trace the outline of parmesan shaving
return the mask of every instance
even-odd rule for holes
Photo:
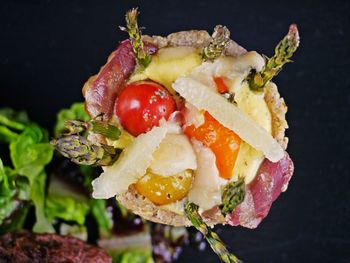
[[[150,165],[153,159],[152,155],[158,148],[160,144],[165,137],[168,129],[161,127],[155,127],[149,132],[138,136],[132,143],[132,144],[125,149],[119,158],[112,166],[106,167],[103,173],[96,179],[92,182],[93,190],[92,198],[101,199],[107,199],[116,195],[127,191],[129,186],[137,181],[141,177],[143,176]]]

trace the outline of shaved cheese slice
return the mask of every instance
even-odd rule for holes
[[[241,110],[211,89],[190,77],[180,77],[173,85],[173,89],[188,101],[201,110],[206,110],[217,120],[224,126],[233,131],[254,148],[263,152],[266,157],[272,162],[276,162],[281,159],[284,155],[283,149],[273,137],[263,128],[242,112]]]
[[[197,167],[197,163],[195,154],[191,144],[189,140],[185,135],[181,134],[167,134],[157,150],[153,153],[153,159],[150,166],[150,170],[154,173],[163,176],[170,176],[175,174],[180,173],[188,169],[195,170]]]
[[[134,140],[132,144],[125,149],[117,161],[112,166],[106,167],[104,172],[96,179],[92,182],[93,190],[92,198],[101,199],[106,199],[127,191],[129,186],[137,181],[141,177],[143,176],[150,165],[153,159],[152,155],[158,148],[160,144],[165,137],[168,129],[161,127],[154,127],[150,132],[140,135]]]

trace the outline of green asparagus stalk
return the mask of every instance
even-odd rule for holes
[[[88,129],[88,123],[86,122],[75,120],[69,120],[65,121],[64,125],[67,131],[63,134],[66,135],[80,134],[82,133]]]
[[[121,30],[126,31],[129,35],[130,40],[133,48],[133,51],[137,59],[139,65],[145,68],[150,64],[151,60],[151,56],[145,50],[143,42],[141,38],[142,35],[141,30],[138,25],[137,18],[137,17],[139,13],[137,8],[132,9],[126,13],[126,27],[120,27]]]
[[[240,263],[243,262],[234,255],[229,252],[222,241],[216,233],[209,227],[205,223],[201,217],[198,211],[199,207],[195,204],[188,201],[185,205],[185,212],[188,218],[196,229],[202,233],[213,250],[219,257],[222,262],[227,263]]]
[[[91,120],[88,122],[79,121],[75,120],[67,120],[69,121],[65,121],[65,127],[67,131],[62,135],[66,135],[81,134],[84,132],[88,130],[89,131],[102,135],[107,138],[114,140],[116,140],[120,137],[121,133],[120,129],[119,128],[115,126],[101,121],[95,120]]]
[[[107,145],[94,143],[92,142],[82,135],[83,133],[90,132],[102,135],[107,138],[114,140],[118,139],[121,133],[118,127],[96,120],[91,120],[87,122],[72,120],[65,121],[66,132],[62,134],[62,137],[57,140],[52,140],[51,144],[55,146],[56,150],[60,152],[64,156],[71,159],[74,162],[78,164],[89,165],[98,165],[100,166],[109,165],[113,163],[118,155],[119,154],[116,149]]]
[[[214,31],[212,35],[212,40],[210,44],[206,47],[203,49],[202,56],[203,59],[212,61],[220,56],[229,43],[230,39],[230,32],[226,27],[221,25],[217,25],[214,29]]]
[[[95,165],[102,166],[111,165],[115,160],[118,155],[116,149],[107,145],[100,144],[95,144],[88,140],[84,137],[79,135],[69,135],[61,137],[57,140],[52,140],[51,143],[55,148],[58,151],[64,156],[71,159],[71,161],[78,164],[87,165]]]
[[[224,188],[222,195],[222,205],[220,206],[222,214],[225,216],[228,214],[231,214],[234,209],[242,202],[243,202],[245,195],[245,185],[244,178],[242,177],[235,182],[231,182],[227,184]]]
[[[117,127],[104,122],[93,120],[91,122],[90,120],[91,130],[92,132],[103,135],[103,136],[113,140],[117,140],[120,137],[121,133],[120,129]]]
[[[274,56],[270,58],[266,58],[267,60],[265,66],[261,72],[257,72],[254,70],[251,71],[247,78],[249,85],[252,90],[257,91],[262,90],[268,81],[269,81],[281,71],[284,64],[292,61],[290,59],[294,53],[297,49],[299,45],[300,40],[298,30],[296,24],[290,25],[288,34],[284,37],[276,47]]]

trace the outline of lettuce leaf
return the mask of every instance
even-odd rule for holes
[[[97,223],[99,228],[99,232],[102,237],[107,237],[110,232],[111,228],[112,230],[113,224],[112,215],[109,214],[106,208],[106,200],[100,199],[91,199],[90,204],[91,208],[91,212],[95,219]]]
[[[4,109],[0,109],[0,142],[10,143],[11,142],[17,139],[18,135],[18,131],[19,132],[25,129],[25,124],[29,124],[29,120],[27,114],[24,112],[17,112],[9,108],[2,108]]]
[[[45,232],[54,233],[55,231],[53,227],[50,222],[45,215],[45,211],[44,207],[45,203],[45,189],[46,173],[42,170],[36,177],[31,184],[31,186],[30,197],[34,204],[35,208],[36,221],[33,228],[33,231],[42,233]]]
[[[116,254],[110,253],[112,257],[113,261],[113,263],[154,263],[154,261],[152,255],[152,251],[150,250],[132,249],[134,250],[129,250],[117,253]]]
[[[26,112],[22,111],[14,111],[13,109],[9,108],[4,108],[0,109],[0,125],[3,125],[16,130],[23,130],[25,127],[25,125],[30,123],[28,116],[27,116]]]
[[[36,232],[55,232],[52,226],[46,218],[44,213],[45,195],[45,190],[46,174],[44,168],[51,160],[53,156],[53,147],[49,144],[43,131],[36,125],[30,125],[19,135],[17,139],[10,144],[10,156],[16,172],[18,174],[27,177],[29,181],[31,189],[30,190],[30,198],[33,202],[35,207],[36,222],[33,229]]]
[[[5,170],[1,158],[0,161],[0,224],[1,226],[5,218],[12,213],[17,207],[17,206],[16,202],[11,202],[13,197],[15,194],[15,190],[10,188],[9,181],[9,179],[5,172]]]
[[[22,175],[27,176],[32,184],[37,175],[39,175],[46,165],[51,161],[53,154],[53,146],[49,144],[44,136],[44,132],[36,125],[32,125],[27,127],[26,127],[24,131],[18,136],[17,140],[13,141],[10,145],[10,156],[15,169],[18,174]]]
[[[53,154],[53,148],[48,141],[48,133],[37,125],[30,122],[27,115],[23,112],[16,112],[10,108],[0,109],[0,141],[9,143],[10,157],[14,169],[7,167],[5,170],[2,165],[1,180],[0,178],[1,188],[1,220],[0,225],[3,225],[3,221],[10,216],[22,201],[30,201],[34,204],[36,220],[33,230],[37,232],[54,232],[53,227],[46,218],[44,211],[46,174],[44,167],[51,161]],[[19,223],[24,221],[23,215]],[[11,218],[12,221],[17,221]]]
[[[17,176],[13,173],[12,169],[3,166],[2,160],[0,158],[0,235],[8,231],[16,230],[22,228],[26,216],[28,211],[29,206],[24,201],[29,200],[29,181],[25,178]],[[16,213],[15,218],[10,216]]]
[[[72,221],[77,223],[82,226],[85,222],[85,216],[90,212],[89,202],[85,201],[79,201],[76,199],[69,196],[49,195],[46,201],[46,205],[45,209],[46,215],[49,220],[54,220],[52,219],[59,218],[68,221]]]
[[[57,115],[57,119],[56,124],[54,128],[54,133],[55,137],[58,137],[65,129],[65,124],[64,126],[65,121],[70,120],[72,120],[89,121],[90,119],[89,115],[85,112],[84,103],[73,103],[70,108],[66,109],[62,109]]]

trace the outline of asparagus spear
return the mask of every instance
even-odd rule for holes
[[[230,39],[230,32],[227,28],[227,27],[221,25],[217,25],[214,29],[214,31],[212,35],[212,40],[210,44],[206,47],[203,49],[202,56],[203,59],[212,61],[220,56],[229,43]]]
[[[114,161],[118,154],[117,150],[111,146],[100,144],[102,145],[95,144],[90,141],[84,137],[80,135],[70,135],[68,136],[64,136],[56,140],[52,140],[51,143],[55,148],[57,150],[64,156],[71,159],[71,161],[78,164],[87,165],[98,165],[100,166],[111,165]]]
[[[88,129],[88,126],[87,122],[80,121],[78,120],[69,120],[64,122],[64,125],[67,131],[63,133],[65,135],[80,134],[84,132]]]
[[[202,233],[213,250],[219,257],[222,262],[227,263],[241,263],[242,261],[228,251],[224,244],[216,233],[209,227],[205,224],[198,212],[199,207],[195,204],[188,201],[185,205],[185,212],[188,218],[196,229]]]
[[[220,206],[222,214],[225,216],[232,213],[232,212],[237,206],[239,204],[244,200],[245,194],[245,187],[244,178],[242,177],[235,182],[231,182],[227,184],[224,188],[222,195],[222,205]]]
[[[69,121],[65,121],[65,128],[68,130],[62,135],[67,135],[80,134],[86,131],[91,131],[95,133],[103,135],[103,136],[113,140],[117,140],[120,136],[121,132],[118,127],[109,124],[101,121],[93,120],[86,122],[74,120],[67,120]]]
[[[103,135],[103,136],[113,140],[117,140],[120,137],[121,133],[120,129],[117,127],[101,121],[92,120],[91,122],[90,120],[91,130],[92,132]]]
[[[298,30],[296,24],[290,25],[288,34],[282,39],[276,47],[274,56],[270,58],[266,58],[267,60],[265,66],[261,72],[257,72],[254,70],[251,71],[247,78],[249,84],[251,89],[257,91],[262,90],[265,85],[269,81],[281,71],[285,63],[291,62],[290,58],[291,58],[293,54],[297,49],[299,45],[300,40]]]
[[[118,153],[115,148],[102,144],[96,144],[81,135],[83,132],[90,131],[114,140],[118,139],[121,133],[117,127],[97,120],[92,120],[88,122],[70,120],[65,122],[65,126],[67,130],[59,140],[52,140],[51,143],[62,155],[70,159],[77,164],[90,165],[109,165],[113,163]]]
[[[151,60],[151,56],[145,50],[143,42],[141,38],[141,30],[138,25],[137,21],[137,17],[139,13],[137,9],[138,8],[133,8],[126,13],[126,27],[120,27],[121,30],[126,31],[129,35],[130,40],[133,48],[133,51],[137,59],[139,65],[145,68],[146,67],[150,64]]]

